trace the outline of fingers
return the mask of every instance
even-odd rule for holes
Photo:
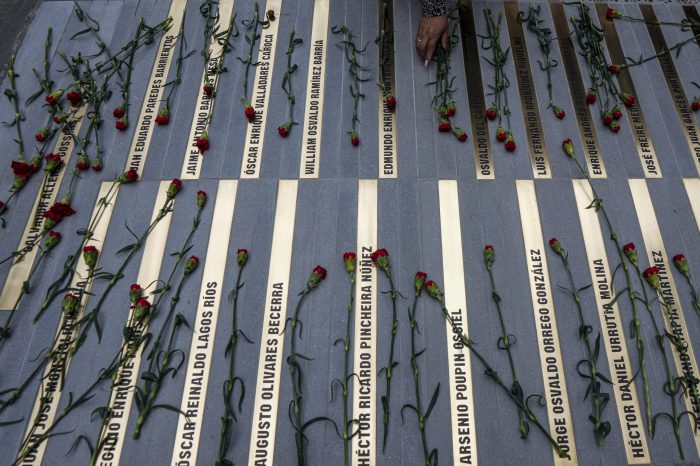
[[[442,47],[444,50],[448,50],[449,46],[449,40],[447,32],[446,31],[442,33],[441,42]]]
[[[424,58],[426,62],[426,67],[428,62],[429,63],[432,58],[436,48],[438,40],[434,37],[430,37],[427,41],[427,45],[425,54]]]

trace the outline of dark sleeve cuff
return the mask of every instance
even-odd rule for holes
[[[447,11],[446,0],[420,0],[421,5],[422,9],[422,15],[425,17],[433,17],[438,16],[445,15]]]

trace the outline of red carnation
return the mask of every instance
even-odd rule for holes
[[[554,107],[553,105],[553,111],[556,117],[561,120],[562,118],[563,120],[566,114],[564,110],[560,107],[555,105]]]
[[[117,130],[122,131],[126,130],[128,126],[128,119],[126,118],[121,118],[116,121],[115,126]]]
[[[382,248],[383,249],[378,249],[372,252],[370,256],[371,260],[376,263],[377,262],[382,258],[384,257],[388,257],[388,253],[387,250]]]
[[[345,252],[343,255],[343,259],[345,267],[347,273],[352,275],[356,269],[356,254],[353,252]]]
[[[59,232],[51,230],[48,234],[45,240],[45,246],[47,250],[49,250],[55,247],[60,241],[62,237],[62,236]]]
[[[200,190],[200,191],[197,192],[196,202],[199,208],[203,208],[206,203],[207,197],[207,196],[206,192]]]
[[[290,130],[293,123],[292,121],[288,121],[278,127],[278,132],[281,137],[285,138],[290,134]]]
[[[418,271],[415,276],[414,282],[414,286],[416,294],[419,294],[426,281],[427,275],[426,273],[419,271]]]
[[[555,253],[559,255],[562,255],[563,251],[562,247],[558,239],[553,237],[549,241],[550,246]]]
[[[676,254],[673,258],[674,263],[678,269],[683,275],[688,276],[689,272],[689,265],[687,261],[687,260],[683,254]]]
[[[456,113],[456,105],[454,101],[450,101],[447,105],[445,116],[448,118],[453,117]]]
[[[101,171],[103,167],[100,159],[98,158],[94,158],[91,165],[92,170],[96,172],[100,172]]]
[[[488,266],[490,266],[495,260],[495,251],[493,246],[491,245],[486,245],[485,244],[483,253],[484,255],[484,259],[487,265]]]
[[[67,217],[72,216],[75,212],[70,205],[66,199],[56,203],[46,211],[45,211],[43,215],[45,219],[44,226],[44,230],[50,230],[64,218]]]
[[[76,168],[79,170],[87,170],[90,166],[89,160],[87,154],[81,152],[78,156],[76,163]]]
[[[203,85],[203,91],[205,95],[210,96],[213,94],[213,85],[210,83],[208,82]]]
[[[611,20],[622,17],[622,13],[619,11],[612,8],[608,8],[606,15],[607,20]]]
[[[156,124],[164,126],[169,124],[169,113],[167,108],[162,108],[159,112],[159,113],[155,120]]]
[[[691,106],[693,111],[697,111],[700,110],[700,98],[695,98],[692,103]]]
[[[205,151],[209,149],[209,142],[207,132],[203,132],[201,136],[197,138],[196,143],[196,145],[202,155],[206,152]]]
[[[43,142],[47,139],[50,134],[49,128],[45,127],[35,134],[35,140],[39,142]]]
[[[113,113],[112,111],[114,118],[115,118],[119,119],[124,117],[125,113],[125,104],[123,103],[114,108]]]
[[[593,90],[589,90],[586,95],[585,99],[585,103],[589,105],[591,105],[595,103],[597,99],[597,97],[594,91]]]
[[[182,183],[180,179],[175,178],[171,182],[167,190],[167,195],[168,199],[173,199],[181,189],[182,187]]]
[[[142,288],[139,284],[135,283],[130,286],[129,294],[130,300],[132,303],[136,303],[140,298],[142,298],[143,293],[143,289]]]
[[[620,71],[620,67],[618,65],[614,64],[610,64],[608,67],[608,69],[612,74],[616,74]]]
[[[245,106],[244,107],[244,111],[245,117],[250,121],[248,122],[253,122],[255,117],[255,112],[250,102],[246,102]]]
[[[63,89],[59,89],[54,92],[49,94],[45,97],[46,102],[51,106],[53,106],[57,105],[61,98],[63,94]]]
[[[622,117],[622,113],[620,108],[617,104],[613,109],[612,112],[613,119],[618,120]]]
[[[610,125],[613,121],[613,117],[612,113],[608,111],[608,112],[605,113],[603,117],[603,121],[605,125]]]
[[[141,321],[148,316],[151,308],[151,304],[144,298],[142,297],[137,300],[132,308],[134,312],[134,320]]]
[[[452,127],[449,121],[445,118],[441,118],[440,121],[438,128],[439,132],[449,132],[452,128]]]
[[[508,136],[507,132],[505,131],[503,127],[499,126],[496,132],[496,139],[500,142],[502,142],[506,140]]]
[[[83,258],[85,263],[89,269],[93,269],[96,265],[99,252],[97,248],[91,244],[87,246],[83,247]]]
[[[385,97],[385,102],[388,108],[393,112],[395,108],[397,103],[396,99],[394,95],[390,95]]]
[[[130,168],[129,170],[121,175],[117,178],[117,181],[123,184],[126,184],[134,182],[138,180],[139,176],[137,170],[133,168]]]
[[[465,142],[468,138],[467,134],[461,129],[456,127],[454,128],[453,129],[453,133],[456,138],[461,142]]]
[[[184,267],[184,275],[188,275],[195,271],[198,267],[200,262],[198,257],[194,255],[187,259],[187,260]]]
[[[354,146],[358,146],[360,143],[360,139],[358,134],[357,134],[354,130],[350,132],[351,142],[352,145]]]
[[[318,264],[313,270],[307,283],[307,287],[310,289],[314,289],[318,286],[320,282],[326,278],[326,270]]]
[[[612,122],[609,126],[609,127],[612,131],[616,133],[619,132],[620,128],[620,125],[615,122]]]
[[[81,103],[82,97],[80,93],[75,91],[71,91],[66,94],[66,99],[70,102],[71,106],[76,107]]]
[[[505,145],[505,149],[509,152],[514,152],[516,148],[516,144],[512,135],[513,134],[510,134],[507,139]]]
[[[67,316],[70,317],[74,315],[78,307],[79,303],[79,299],[75,294],[69,293],[64,296],[61,305],[62,312]]]
[[[620,96],[621,99],[625,106],[630,107],[635,104],[635,97],[631,94],[626,92],[622,92]]]
[[[65,123],[68,119],[68,114],[65,112],[59,112],[54,115],[52,119],[54,123],[59,124],[59,125]]]
[[[429,295],[433,298],[439,300],[441,300],[443,295],[438,285],[432,280],[428,280],[425,284],[425,288]]]
[[[660,280],[659,276],[660,270],[657,266],[651,266],[643,271],[643,276],[647,281],[652,288],[657,289],[660,287]]]
[[[630,242],[630,243],[625,244],[623,247],[623,251],[626,255],[632,264],[637,264],[637,258],[638,258],[635,244]]]
[[[44,169],[47,173],[53,173],[58,170],[61,166],[63,162],[59,154],[49,153],[44,157],[46,161]]]
[[[492,121],[496,119],[497,115],[497,110],[496,108],[492,106],[486,110],[486,117],[490,120]]]

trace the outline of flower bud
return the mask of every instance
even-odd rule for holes
[[[318,264],[313,270],[307,283],[307,285],[311,290],[317,287],[321,281],[325,279],[327,274],[325,269]]]
[[[114,108],[113,113],[114,118],[120,119],[120,118],[124,117],[125,113],[125,109],[126,107],[124,103],[121,104]]]
[[[360,140],[359,136],[356,131],[352,130],[350,133],[351,140],[351,144],[356,147],[360,144]]]
[[[660,285],[660,280],[659,276],[660,270],[657,266],[651,266],[643,271],[643,276],[647,281],[651,287],[655,289],[659,289]]]
[[[347,273],[351,275],[355,272],[356,268],[356,264],[357,260],[355,252],[345,252],[343,255],[343,259],[345,267]]]
[[[563,255],[563,249],[560,243],[557,239],[553,237],[549,240],[549,244],[553,251],[557,254],[561,256]]]
[[[278,132],[281,137],[285,138],[289,136],[291,127],[292,127],[293,123],[292,121],[288,121],[278,127]]]
[[[629,107],[635,104],[635,97],[631,94],[627,92],[622,92],[620,95],[620,99],[621,99],[625,106]]]
[[[433,298],[439,300],[441,300],[443,295],[438,285],[434,281],[430,280],[428,280],[425,284],[425,288],[429,295]]]
[[[585,98],[585,102],[586,104],[591,105],[595,103],[597,99],[597,97],[595,93],[591,88],[587,93]]]
[[[96,172],[100,172],[103,168],[101,160],[99,157],[94,158],[91,165],[91,169]]]
[[[81,152],[78,156],[76,163],[76,167],[77,169],[82,171],[86,170],[91,167],[90,166],[90,162],[87,154],[83,152]]]
[[[160,110],[158,115],[155,120],[156,124],[164,126],[169,124],[169,113],[168,109],[165,107]]]
[[[124,131],[127,129],[128,125],[128,119],[125,117],[118,119],[115,124],[116,129],[120,131]]]
[[[393,112],[396,107],[397,102],[395,96],[393,95],[387,95],[389,96],[385,96],[385,104],[386,104],[388,109],[389,109]]]
[[[250,121],[248,122],[253,122],[255,118],[255,111],[251,104],[251,103],[246,101],[244,107],[244,111],[245,117]]]
[[[516,144],[513,137],[512,133],[509,133],[505,143],[505,149],[509,152],[514,152],[516,148]]]
[[[238,265],[242,267],[243,266],[247,263],[248,257],[248,250],[244,248],[241,248],[237,250],[237,261]]]
[[[48,251],[49,250],[55,247],[60,241],[62,237],[60,233],[61,232],[51,230],[48,234],[45,239],[45,247]]]
[[[423,272],[419,271],[415,274],[414,286],[416,294],[419,294],[421,290],[425,284],[427,276],[427,274]]]
[[[187,260],[184,267],[184,274],[187,275],[191,274],[193,272],[198,268],[199,264],[199,259],[198,257],[194,255],[187,259]]]
[[[129,295],[130,301],[134,304],[141,298],[143,294],[143,290],[139,284],[135,283],[130,286]]]
[[[568,137],[567,139],[563,141],[562,146],[565,152],[568,156],[573,158],[574,156],[574,149],[573,142]]]
[[[606,14],[606,16],[607,20],[611,20],[615,19],[623,17],[622,16],[622,12],[614,9],[612,8],[608,8]]]
[[[484,253],[484,259],[487,265],[487,267],[491,265],[495,260],[495,251],[492,245],[485,245],[483,255]]]
[[[452,128],[451,124],[447,118],[441,118],[439,123],[438,130],[440,132],[449,132]]]
[[[682,274],[687,276],[689,273],[689,265],[687,261],[687,260],[683,254],[678,254],[673,257],[673,261],[675,265]]]
[[[496,134],[496,138],[499,142],[503,142],[507,139],[508,135],[504,128],[500,126],[497,129]]]
[[[461,142],[465,142],[466,141],[468,137],[466,133],[461,129],[457,127],[453,127],[453,133],[456,138]]]
[[[68,317],[73,317],[77,309],[79,304],[79,300],[77,296],[71,293],[67,293],[64,297],[61,304],[62,312]]]
[[[492,121],[495,120],[497,117],[497,110],[494,106],[490,107],[486,110],[486,117],[489,118],[487,119]]]
[[[83,247],[83,258],[86,265],[91,271],[96,265],[99,253],[98,249],[92,245],[87,246]]]
[[[198,206],[201,210],[205,205],[207,200],[207,196],[206,192],[200,190],[200,191],[197,192],[196,202]]]
[[[561,120],[564,119],[565,115],[566,115],[565,111],[561,107],[554,105],[553,107],[553,111],[556,117]]]
[[[135,303],[132,307],[134,314],[134,319],[139,322],[148,316],[151,308],[151,305],[146,298],[140,297]]]
[[[181,189],[182,187],[182,183],[180,179],[174,178],[168,187],[167,192],[166,194],[168,199],[173,199]]]
[[[630,242],[630,243],[625,244],[623,247],[623,251],[626,255],[632,264],[637,264],[637,258],[638,260],[637,252],[635,244]]]

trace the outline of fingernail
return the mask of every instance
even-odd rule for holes
[[[429,61],[426,59],[424,63],[424,67],[425,67],[427,68],[429,64]]]

